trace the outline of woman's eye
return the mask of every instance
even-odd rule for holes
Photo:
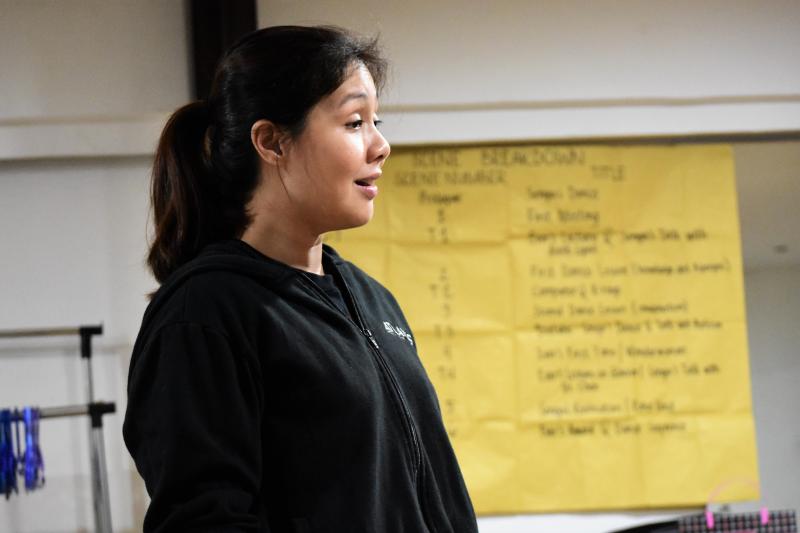
[[[346,124],[346,127],[353,129],[358,129],[362,127],[364,123],[364,119],[358,119],[360,120],[353,121]],[[374,119],[373,123],[376,128],[383,124],[383,121],[379,119]]]

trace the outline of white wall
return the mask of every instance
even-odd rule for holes
[[[184,4],[181,0],[0,0],[0,160],[49,157],[146,155],[153,150],[165,113],[186,102],[190,92],[189,66]]]
[[[104,324],[104,335],[95,338],[93,363],[96,399],[117,402],[118,413],[104,417],[104,436],[114,524],[118,530],[140,528],[143,506],[141,485],[121,438],[128,361],[145,302],[144,294],[154,288],[143,269],[148,162],[147,158],[103,160],[66,160],[0,163],[0,250],[4,250],[0,268],[0,329]],[[43,420],[40,430],[47,485],[41,491],[16,496],[0,505],[0,531],[78,531],[93,526],[87,418]],[[56,406],[86,403],[85,377],[78,336],[46,339],[0,340],[0,406]]]
[[[800,373],[800,264],[792,267],[758,269],[745,274],[749,340],[753,389],[753,406],[757,427],[758,457],[762,480],[763,501],[775,508],[791,508],[800,512],[800,425],[796,410],[800,403],[800,388],[798,382]]]
[[[800,13],[797,2],[683,1],[508,2],[466,5],[452,0],[437,2],[259,2],[260,23],[333,21],[368,33],[380,28],[394,63],[386,131],[393,141],[468,140],[691,132],[800,130],[797,108],[800,76],[794,60],[800,51]],[[143,268],[149,156],[166,114],[189,98],[184,3],[178,0],[1,0],[0,13],[0,233],[0,329],[105,322],[106,333],[96,341],[96,385],[98,398],[117,402],[119,413],[106,418],[106,439],[115,531],[140,529],[144,503],[142,487],[120,438],[129,353],[152,282]],[[800,269],[788,267],[746,273],[754,400],[764,495],[769,504],[800,509],[797,457],[800,453],[796,421],[789,419],[788,406],[797,405],[797,389],[780,386],[799,378],[796,324],[800,322]],[[41,430],[49,484],[41,491],[0,502],[0,531],[78,531],[92,528],[85,420],[72,419],[44,422]],[[83,383],[76,339],[0,341],[0,406],[28,404],[57,405],[83,401]],[[654,519],[655,515],[592,514],[481,519],[482,533],[549,531],[592,533]]]
[[[121,0],[3,0],[0,4],[0,33],[3,45],[0,49],[3,95],[0,105],[0,120],[45,117],[49,119],[88,116],[118,117],[171,109],[183,103],[189,88],[187,38],[185,31],[183,1],[138,0],[134,2]]]
[[[184,6],[181,0],[110,1],[106,0],[1,0],[0,11],[0,221],[0,329],[104,324],[104,334],[94,340],[95,395],[98,399],[117,402],[118,413],[104,417],[106,454],[115,531],[139,531],[145,506],[144,489],[122,441],[121,429],[125,404],[125,390],[130,352],[146,302],[144,295],[155,287],[144,269],[148,176],[151,157],[165,114],[189,99],[188,55]],[[47,482],[42,490],[0,502],[0,532],[90,531],[94,528],[89,464],[88,421],[84,417],[43,421],[40,428]],[[85,380],[77,338],[0,340],[0,403],[1,407],[29,405],[54,406],[86,402]]]
[[[795,63],[800,51],[800,4],[793,0],[654,0],[568,0],[550,1],[506,0],[496,2],[341,0],[259,0],[259,26],[293,23],[334,23],[368,34],[379,33],[395,68],[390,91],[385,100],[385,130],[395,142],[452,141],[492,139],[524,139],[795,130],[800,129],[800,72]]]

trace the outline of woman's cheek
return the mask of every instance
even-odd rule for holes
[[[362,135],[358,135],[352,137],[347,144],[341,155],[344,163],[355,168],[359,168],[364,163],[365,143]]]

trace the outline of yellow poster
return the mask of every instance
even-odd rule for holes
[[[748,364],[740,243],[732,152],[726,145],[624,147],[508,145],[494,146],[395,149],[383,172],[374,220],[363,228],[329,234],[325,240],[392,290],[406,312],[425,365],[439,395],[444,417],[476,508],[482,514],[683,506],[704,503],[715,487],[736,478],[758,480]],[[745,485],[725,494],[734,499],[757,499],[757,492]]]

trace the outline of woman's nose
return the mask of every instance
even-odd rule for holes
[[[370,162],[385,160],[389,155],[391,151],[390,145],[381,132],[375,127],[372,141]]]

